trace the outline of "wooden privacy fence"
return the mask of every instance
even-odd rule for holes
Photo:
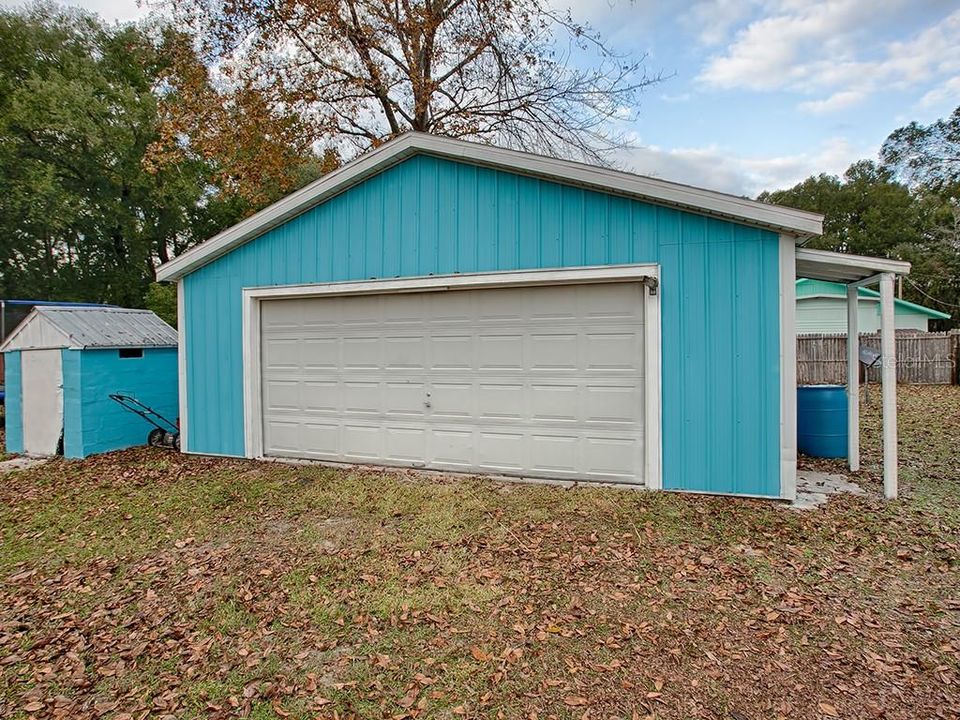
[[[901,383],[920,384],[957,384],[960,371],[960,331],[954,330],[947,333],[898,334],[896,338],[897,381]],[[846,384],[846,336],[842,334],[811,334],[797,336],[797,368],[798,384]],[[878,334],[860,335],[861,346],[880,351],[880,339]],[[872,382],[880,382],[880,364],[867,371],[866,380]]]

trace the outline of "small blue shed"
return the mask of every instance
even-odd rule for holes
[[[69,458],[83,458],[93,454],[144,444],[150,426],[108,398],[114,392],[132,396],[166,416],[174,419],[178,411],[177,358],[177,332],[150,311],[108,307],[45,306],[34,308],[0,347],[5,356],[6,392],[6,451],[43,456],[61,454]]]
[[[805,249],[802,244],[822,232],[822,216],[653,178],[430,135],[408,133],[382,145],[159,267],[158,280],[178,281],[182,448],[189,453],[415,467],[476,474],[620,484],[657,489],[792,498],[796,489],[796,379],[795,280],[806,276],[846,283],[881,283],[885,299],[895,275],[909,272],[909,263]],[[895,469],[895,419],[885,412],[885,467]],[[885,380],[885,398],[891,397],[893,380]]]

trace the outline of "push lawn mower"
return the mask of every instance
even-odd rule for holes
[[[180,451],[180,441],[179,418],[174,422],[161,415],[151,408],[130,396],[121,394],[111,394],[108,396],[126,410],[139,416],[155,427],[149,433],[147,439],[148,446],[170,448]]]

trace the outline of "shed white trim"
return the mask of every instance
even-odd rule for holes
[[[261,338],[261,302],[276,299],[413,292],[440,292],[452,290],[624,282],[642,282],[646,287],[644,294],[645,328],[645,366],[646,382],[643,413],[646,437],[645,442],[644,474],[647,487],[659,489],[662,485],[661,381],[661,362],[659,268],[655,265],[587,267],[567,270],[539,270],[516,272],[498,272],[463,275],[418,277],[405,279],[254,288],[243,289],[242,319],[243,345],[243,393],[245,456],[258,459],[263,456]]]
[[[365,179],[417,154],[429,155],[547,179],[599,191],[637,198],[690,211],[768,228],[790,234],[801,240],[822,233],[823,215],[755,201],[719,192],[620,171],[428,134],[408,132],[364,155],[284,198],[159,267],[157,273],[157,280],[176,280],[248,241],[308,210]]]
[[[797,467],[797,388],[796,317],[796,249],[792,236],[780,235],[780,354],[781,386],[780,391],[781,425],[780,476],[781,498],[793,501],[796,497]]]
[[[184,284],[182,279],[177,281],[177,328],[178,350],[178,391],[180,434],[180,448],[182,452],[188,452],[188,435],[187,431],[188,417],[187,384],[186,316],[185,309]]]

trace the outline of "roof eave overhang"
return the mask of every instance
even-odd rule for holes
[[[501,148],[426,134],[412,132],[404,134],[282,199],[158,268],[157,279],[163,281],[176,280],[372,176],[414,155],[423,154],[531,176],[611,194],[615,194],[735,222],[758,226],[791,236],[800,242],[822,233],[823,215],[764,203],[709,190],[604,168]]]
[[[886,273],[902,276],[908,275],[911,269],[910,262],[806,248],[796,248],[796,277],[837,282],[847,284],[858,283]]]

